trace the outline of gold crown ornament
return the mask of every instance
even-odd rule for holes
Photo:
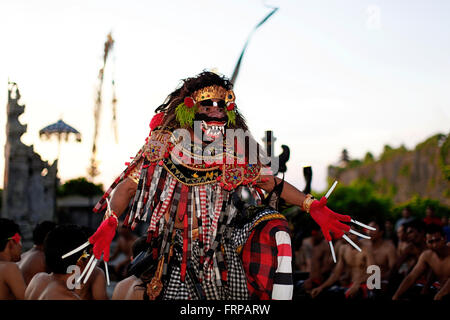
[[[205,87],[194,92],[192,96],[195,102],[199,102],[204,100],[213,99],[218,99],[223,100],[227,103],[230,102],[234,102],[235,98],[234,92],[231,90],[227,90],[220,86],[215,85],[211,86]]]
[[[236,117],[236,104],[234,103],[235,97],[234,92],[217,85],[212,85],[200,89],[196,91],[190,96],[185,97],[182,103],[177,106],[175,111],[176,113],[176,118],[182,127],[184,126],[188,126],[192,127],[193,121],[195,117],[195,113],[197,112],[196,104],[202,101],[215,99],[224,101],[228,118],[228,123],[234,125]],[[219,104],[213,103],[217,106]]]

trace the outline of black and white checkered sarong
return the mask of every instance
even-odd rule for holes
[[[228,282],[223,285],[219,285],[216,280],[213,272],[210,280],[203,279],[201,286],[207,300],[244,300],[249,299],[245,273],[240,259],[233,245],[222,242],[224,249],[224,256],[227,267],[228,275]],[[174,240],[173,255],[169,264],[168,276],[164,281],[163,300],[199,300],[201,297],[196,289],[194,280],[189,272],[186,273],[185,283],[180,281],[180,268],[182,257],[183,238],[181,229],[177,229]],[[192,242],[192,246],[191,265],[194,277],[199,275],[199,245],[198,239]]]

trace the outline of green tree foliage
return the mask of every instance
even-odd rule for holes
[[[343,186],[338,184],[328,201],[329,208],[336,212],[349,215],[362,221],[367,221],[372,218],[376,218],[384,220],[390,219],[395,220],[399,219],[403,208],[408,206],[415,217],[424,218],[427,206],[431,206],[434,210],[436,216],[441,217],[445,215],[450,216],[450,208],[434,199],[422,198],[417,195],[413,197],[408,201],[395,206],[390,194],[381,194],[377,192],[374,184],[369,181],[360,181],[353,182],[350,186]],[[315,194],[316,198],[319,198],[325,194]]]
[[[386,219],[391,217],[391,210],[393,203],[390,198],[376,193],[372,184],[366,181],[357,181],[348,186],[343,186],[338,184],[336,188],[329,198],[328,203],[329,208],[336,212],[349,215],[362,221],[367,221],[372,218],[382,218]],[[318,195],[319,199],[322,195],[322,194]]]
[[[350,168],[355,168],[361,166],[362,162],[358,159],[354,159],[349,161],[347,167]]]
[[[441,217],[445,215],[450,216],[450,208],[442,204],[437,200],[428,199],[417,196],[406,202],[395,206],[390,194],[381,194],[377,191],[377,186],[369,180],[359,180],[348,186],[338,185],[333,192],[328,200],[327,205],[330,209],[337,213],[349,215],[359,221],[368,223],[370,220],[375,219],[383,221],[389,220],[394,221],[398,220],[401,216],[402,209],[407,206],[411,209],[412,215],[419,218],[425,217],[425,211],[427,206],[433,206],[436,216]],[[312,228],[316,224],[310,216],[301,211],[298,207],[287,205],[281,208],[281,212],[285,215],[289,222],[295,232],[295,236],[293,240],[293,245],[296,249],[301,243],[301,239],[310,235]],[[322,193],[312,192],[316,199],[320,199],[326,191]]]
[[[445,215],[450,216],[450,208],[442,204],[437,200],[430,199],[426,198],[422,198],[417,195],[408,201],[404,203],[400,204],[396,206],[392,209],[392,216],[396,219],[401,218],[401,213],[404,208],[408,206],[410,209],[413,216],[420,218],[424,218],[426,209],[429,206],[433,208],[436,216],[441,217]]]
[[[385,145],[383,151],[383,152],[380,156],[380,160],[387,160],[398,154],[403,154],[407,152],[408,151],[406,147],[403,145],[402,145],[398,148],[392,148],[391,146],[387,145]]]
[[[104,193],[102,184],[95,184],[88,181],[83,176],[79,178],[70,180],[65,183],[58,188],[57,192],[57,196],[62,197],[72,195],[78,195],[82,196],[89,197],[97,195],[101,195]]]
[[[371,152],[367,152],[364,158],[363,163],[366,164],[372,163],[376,160],[375,159],[372,153]]]

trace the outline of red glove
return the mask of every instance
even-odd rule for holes
[[[349,226],[338,221],[351,222],[351,216],[338,214],[326,207],[327,199],[326,197],[322,197],[320,201],[316,200],[311,203],[310,210],[310,215],[316,222],[320,226],[326,240],[331,242],[332,238],[329,231],[331,231],[336,239],[338,239],[342,237],[344,233],[350,231],[350,226]]]
[[[100,259],[103,252],[103,260],[107,262],[110,256],[110,246],[113,239],[115,235],[116,229],[118,225],[118,218],[113,215],[103,221],[95,233],[89,238],[89,242],[93,245],[93,253],[96,259]]]

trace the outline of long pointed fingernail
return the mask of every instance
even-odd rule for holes
[[[358,236],[365,239],[371,239],[371,237],[366,235],[364,235],[355,231],[351,229],[350,228],[349,232]]]
[[[109,274],[108,269],[108,265],[106,261],[104,261],[105,269],[105,271],[107,283],[108,287],[110,284]]]
[[[80,276],[77,280],[77,282],[81,282],[82,279],[85,274],[86,274],[90,267],[94,259],[94,255],[92,255],[85,268]]]
[[[90,242],[88,241],[78,247],[67,253],[62,256],[62,259],[64,259],[73,254],[84,249],[85,247],[89,246]]]
[[[336,262],[336,258],[334,249],[332,241],[328,241],[332,255],[332,257],[335,264]]]
[[[87,274],[85,278],[83,282],[85,285],[88,280],[96,265],[98,261],[98,259],[94,259],[94,260]]]
[[[376,228],[366,225],[360,222],[353,219],[351,219],[351,222],[363,227],[368,229],[371,230],[375,231],[376,229]]]
[[[336,181],[334,181],[333,185],[332,185],[326,194],[325,197],[325,198],[329,199],[328,198],[331,194],[335,188],[338,182]]]
[[[360,252],[361,252],[361,251],[360,247],[355,244],[352,240],[345,235],[343,235],[343,238],[351,245],[357,250]]]

